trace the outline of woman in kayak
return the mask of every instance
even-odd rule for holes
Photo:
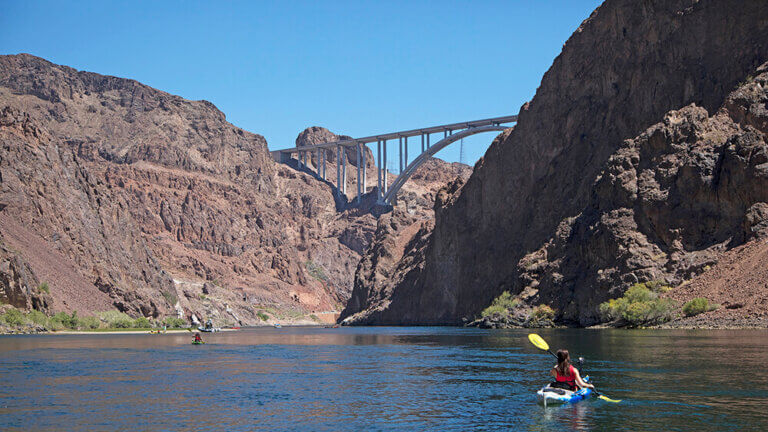
[[[552,368],[551,373],[556,379],[556,385],[551,385],[554,387],[558,387],[573,391],[586,387],[594,389],[593,385],[583,381],[577,369],[571,365],[570,358],[568,350],[561,349],[557,351],[558,364]]]
[[[194,342],[197,343],[203,342],[202,341],[200,334],[201,333],[196,333],[194,338]]]

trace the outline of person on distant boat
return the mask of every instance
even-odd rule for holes
[[[195,335],[194,340],[195,343],[201,343],[202,341],[201,335],[198,331]]]
[[[574,391],[585,387],[594,389],[593,385],[583,381],[577,369],[571,365],[570,356],[568,350],[562,349],[556,352],[558,363],[551,370],[551,375],[556,378],[556,382],[549,386]]]
[[[210,329],[213,328],[213,323],[211,318],[209,318],[206,323],[205,326],[206,329]]]

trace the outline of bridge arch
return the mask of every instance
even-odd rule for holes
[[[449,135],[428,148],[418,156],[400,173],[392,184],[387,190],[382,199],[386,204],[395,205],[397,193],[400,189],[422,164],[439,151],[451,144],[465,137],[481,133],[496,131],[504,131],[511,126],[489,125],[485,126],[472,127]]]

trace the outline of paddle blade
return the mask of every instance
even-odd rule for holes
[[[537,334],[529,334],[528,337],[530,342],[538,348],[544,350],[548,350],[549,346],[546,341]]]
[[[599,395],[598,398],[605,401],[615,403],[619,403],[623,400],[619,400],[611,399],[603,395]]]

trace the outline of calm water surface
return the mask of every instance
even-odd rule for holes
[[[116,430],[151,431],[190,429],[195,431],[316,430],[768,430],[768,331],[683,331],[547,330],[538,332],[555,348],[565,347],[587,359],[584,368],[605,395],[625,400],[617,405],[594,399],[568,406],[543,408],[535,403],[534,391],[547,381],[552,359],[526,342],[527,331],[450,328],[265,328],[203,336],[208,344],[192,347],[190,335],[88,335],[0,336],[0,431]]]

